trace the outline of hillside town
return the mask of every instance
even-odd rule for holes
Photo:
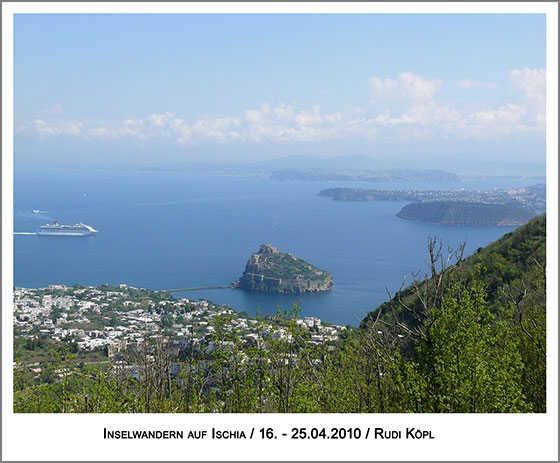
[[[38,289],[14,288],[14,310],[13,314],[14,344],[28,346],[41,340],[46,344],[53,343],[71,346],[74,352],[86,353],[101,350],[110,360],[117,353],[156,338],[164,338],[169,352],[177,354],[182,346],[188,344],[210,352],[214,349],[216,321],[222,319],[221,330],[244,345],[254,343],[260,338],[280,340],[291,336],[286,329],[271,316],[267,316],[263,319],[249,316],[246,312],[237,313],[231,307],[218,305],[206,300],[193,301],[186,298],[175,299],[170,293],[146,290],[122,284],[118,287],[106,285],[94,287],[54,285]],[[315,317],[306,317],[292,320],[306,333],[305,342],[312,344],[335,344],[346,327],[327,323]]]

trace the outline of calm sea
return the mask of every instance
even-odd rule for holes
[[[399,288],[405,272],[425,271],[426,244],[428,236],[435,235],[453,247],[466,240],[468,254],[496,239],[514,227],[456,227],[418,223],[399,219],[395,216],[405,202],[340,202],[316,195],[321,189],[339,186],[434,189],[504,188],[531,184],[526,180],[489,179],[454,184],[392,183],[378,184],[319,182],[278,182],[258,178],[165,172],[66,170],[48,169],[39,171],[14,171],[14,285],[26,287],[43,287],[50,284],[126,284],[155,290],[228,284],[240,277],[250,254],[258,250],[260,243],[270,243],[330,272],[335,282],[334,291],[318,294],[282,295],[254,293],[229,289],[177,293],[177,297],[205,298],[255,315],[257,305],[262,313],[274,313],[278,308],[287,309],[295,302],[301,302],[302,316],[315,316],[331,322],[356,325],[365,314],[387,300],[386,286],[391,292]],[[35,231],[39,226],[55,220],[63,224],[87,223],[100,231],[95,237],[44,237],[17,233]],[[34,215],[33,209],[45,211]]]

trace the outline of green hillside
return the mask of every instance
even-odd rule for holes
[[[483,248],[479,248],[474,254],[461,260],[454,271],[456,279],[463,281],[470,281],[478,267],[478,277],[484,282],[487,295],[487,302],[496,310],[504,301],[504,289],[506,285],[517,285],[522,278],[533,274],[537,268],[546,266],[546,218],[544,214],[539,216],[512,232],[507,233],[496,241]],[[419,302],[415,294],[418,284],[411,284],[400,292],[400,297],[408,306],[416,307]],[[390,312],[391,302],[386,302],[369,314],[364,321],[368,320],[377,315],[378,311],[382,311],[382,316],[388,319],[391,317]],[[405,320],[412,322],[403,311],[397,309],[397,314]]]
[[[443,341],[439,352],[455,350],[458,357],[471,347],[476,346],[482,337],[487,336],[485,348],[460,368],[470,370],[479,366],[481,361],[487,366],[489,357],[500,352],[503,357],[498,361],[509,363],[507,370],[500,373],[512,377],[522,386],[521,394],[532,411],[545,412],[546,386],[546,215],[541,215],[464,259],[460,250],[450,257],[435,240],[429,241],[431,269],[424,278],[415,277],[409,286],[397,292],[392,299],[371,312],[362,322],[361,329],[366,331],[381,325],[389,337],[400,338],[401,354],[415,365],[430,364],[434,368],[434,345]]]

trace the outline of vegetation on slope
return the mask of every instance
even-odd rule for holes
[[[283,279],[315,279],[324,280],[330,276],[328,272],[319,269],[306,262],[302,259],[298,258],[287,253],[280,253],[266,257],[266,266],[263,266],[261,274],[268,277]]]
[[[515,378],[515,383],[519,385],[524,402],[535,412],[544,412],[546,407],[546,218],[543,214],[484,248],[479,248],[474,255],[463,260],[462,249],[444,256],[441,245],[434,240],[429,241],[430,273],[421,279],[415,274],[411,285],[398,291],[391,300],[368,315],[361,325],[364,330],[372,326],[382,326],[393,337],[402,337],[401,352],[411,363],[419,366],[426,365],[426,354],[429,359],[427,363],[434,367],[436,360],[442,368],[448,363],[434,356],[433,350],[438,345],[450,355],[455,348],[457,373],[462,371],[478,373],[491,357],[500,354],[506,356],[495,364],[506,369],[493,373],[493,378],[500,374]],[[471,361],[461,365],[460,359],[485,338],[490,342]],[[445,344],[437,344],[442,335],[446,336]],[[438,377],[435,369],[428,377]],[[490,393],[486,385],[483,393]],[[438,332],[446,325],[447,331]],[[480,387],[471,382],[472,387]]]

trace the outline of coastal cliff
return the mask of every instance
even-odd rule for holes
[[[279,293],[297,293],[326,291],[332,289],[334,284],[329,272],[319,269],[299,258],[287,253],[282,253],[276,248],[269,244],[262,244],[258,252],[252,254],[239,281],[234,283],[234,287],[252,291]]]

